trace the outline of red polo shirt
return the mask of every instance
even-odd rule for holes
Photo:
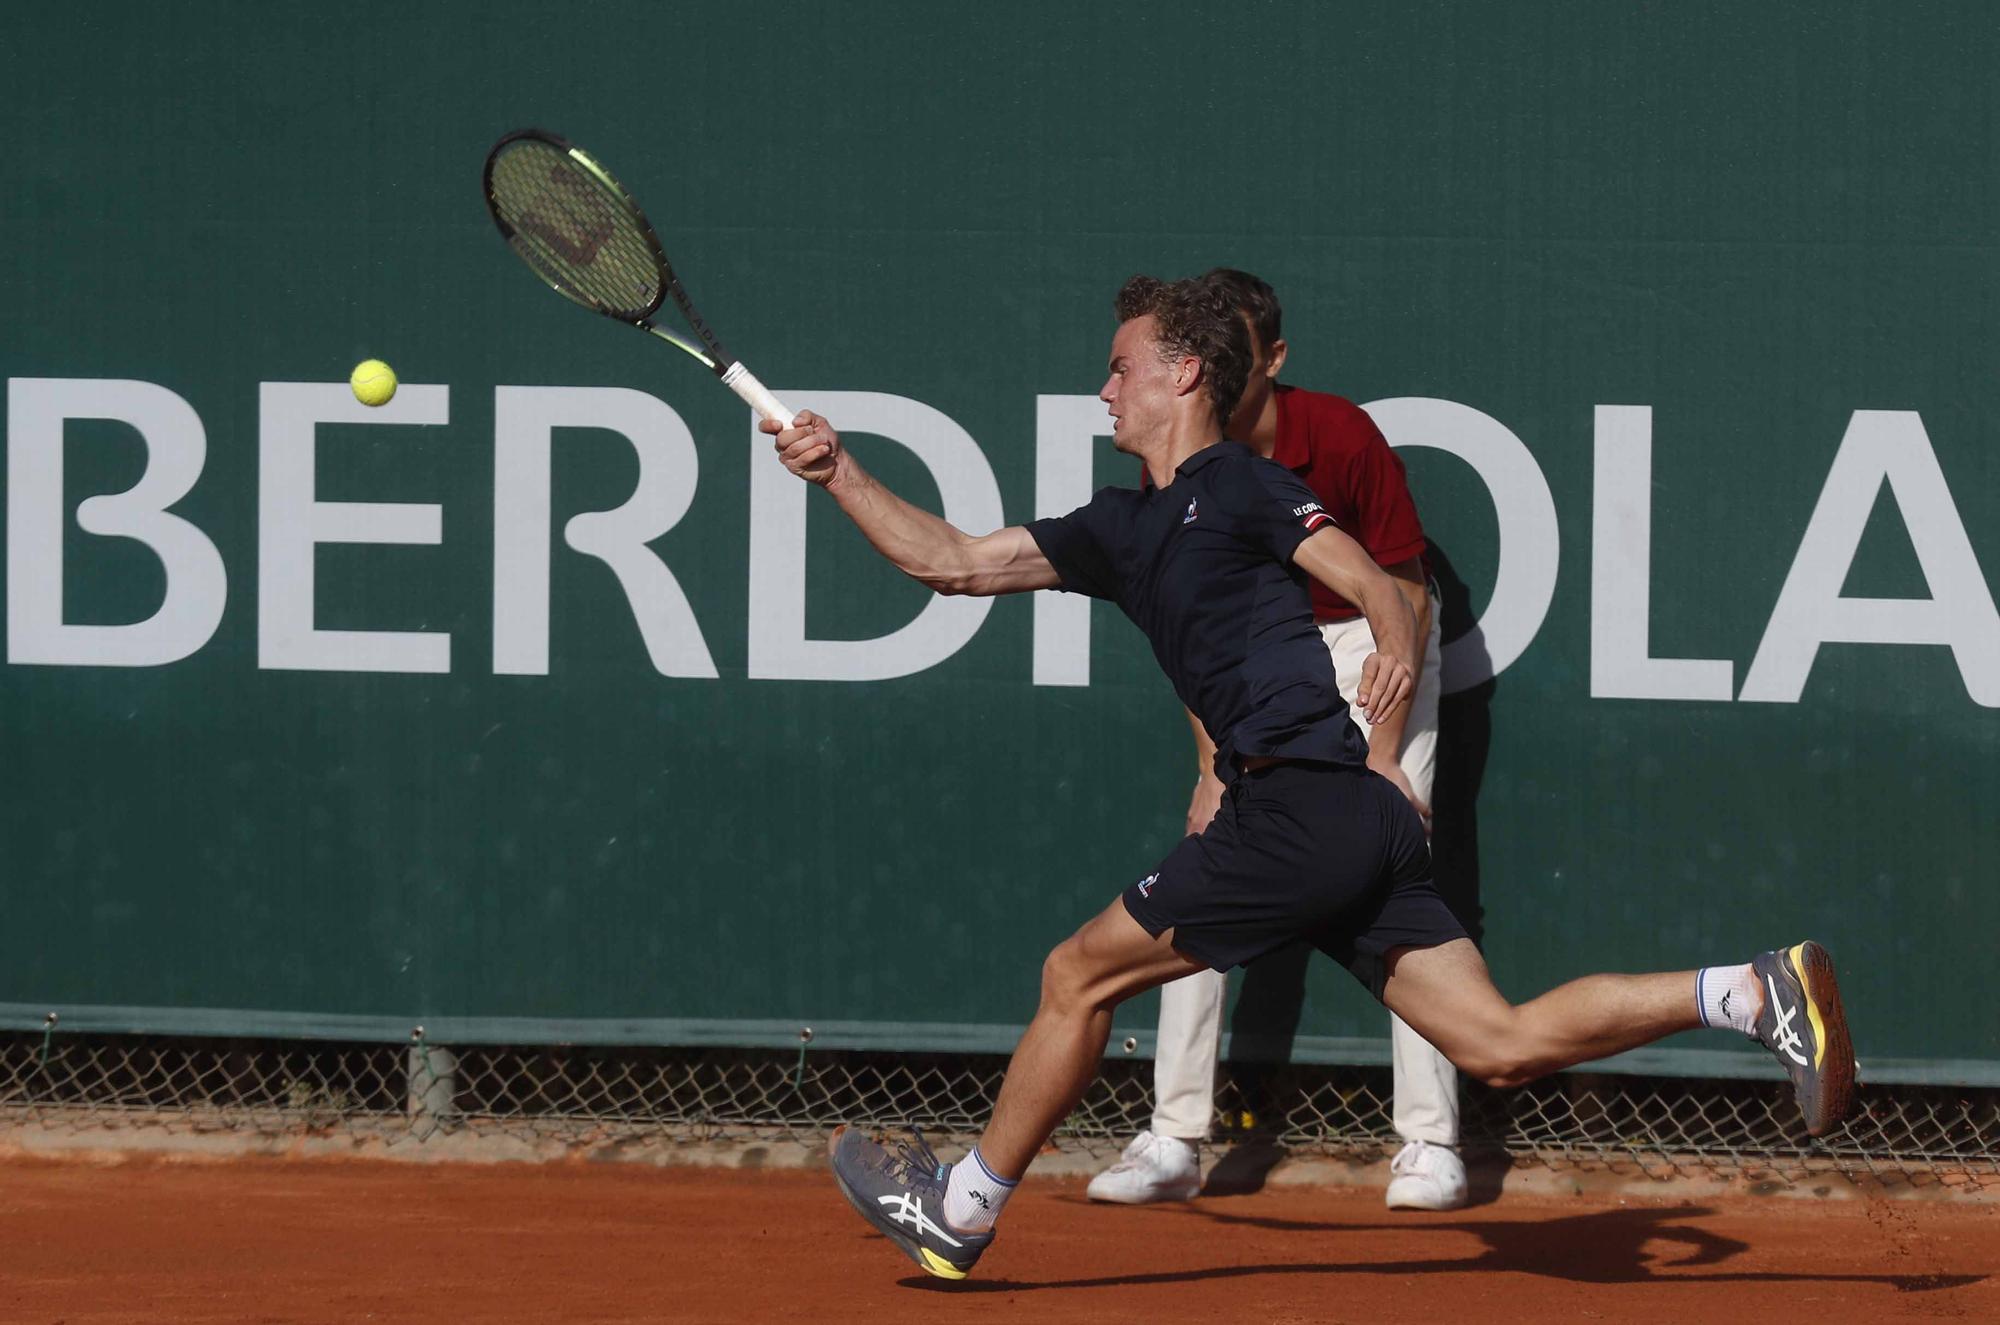
[[[1404,465],[1365,411],[1344,397],[1281,385],[1276,386],[1277,434],[1272,460],[1292,470],[1308,485],[1342,530],[1357,540],[1377,563],[1386,567],[1423,555],[1428,546],[1408,487]],[[1314,581],[1310,585],[1316,621],[1348,620],[1361,615],[1356,607]]]

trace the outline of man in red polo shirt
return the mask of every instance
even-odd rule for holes
[[[1288,350],[1281,334],[1281,308],[1269,284],[1246,272],[1218,268],[1202,278],[1237,308],[1252,329],[1253,367],[1241,402],[1225,432],[1299,474],[1340,528],[1358,540],[1409,600],[1425,647],[1414,700],[1372,728],[1353,701],[1363,661],[1374,649],[1374,639],[1360,611],[1316,582],[1311,585],[1315,619],[1333,657],[1338,684],[1369,744],[1369,766],[1399,786],[1428,824],[1440,696],[1438,614],[1424,560],[1427,543],[1407,486],[1404,466],[1364,410],[1342,397],[1277,384]],[[1121,1158],[1088,1186],[1091,1198],[1124,1203],[1191,1199],[1200,1188],[1198,1147],[1209,1131],[1226,978],[1212,969],[1163,985],[1155,1071],[1156,1103],[1151,1129],[1130,1142]],[[1391,1208],[1453,1209],[1466,1202],[1465,1170],[1457,1153],[1459,1117],[1456,1074],[1448,1059],[1391,1013],[1395,1125],[1405,1144],[1394,1158],[1387,1202]],[[1191,714],[1199,772],[1185,822],[1188,834],[1201,832],[1215,814],[1225,787],[1213,771],[1214,744]]]

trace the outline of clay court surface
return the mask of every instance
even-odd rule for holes
[[[1222,1321],[1693,1322],[1940,1319],[2000,1321],[2000,1205],[1743,1197],[1688,1203],[1667,1197],[1517,1196],[1451,1215],[1389,1215],[1376,1191],[1290,1186],[1172,1206],[1109,1209],[1085,1203],[1080,1179],[1029,1180],[973,1281],[955,1286],[928,1279],[859,1222],[820,1173],[596,1164],[490,1165],[298,1160],[87,1162],[19,1159],[0,1162],[0,1321],[26,1323],[400,1321],[538,1322],[713,1321]]]

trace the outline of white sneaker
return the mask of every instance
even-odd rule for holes
[[[1392,1209],[1449,1210],[1463,1207],[1467,1200],[1467,1181],[1464,1166],[1458,1155],[1450,1148],[1421,1141],[1409,1141],[1394,1157],[1391,1164],[1392,1179],[1386,1191],[1386,1205]]]
[[[1091,1180],[1086,1191],[1090,1200],[1130,1204],[1192,1200],[1202,1185],[1196,1146],[1176,1138],[1160,1136],[1149,1130],[1139,1134],[1124,1150],[1119,1160]]]

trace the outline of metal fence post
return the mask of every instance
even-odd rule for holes
[[[413,1133],[418,1140],[425,1140],[457,1118],[457,1057],[450,1049],[427,1043],[422,1025],[412,1028],[407,1060],[407,1090],[406,1109]]]

